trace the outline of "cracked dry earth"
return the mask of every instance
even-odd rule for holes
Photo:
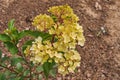
[[[32,24],[31,26],[30,20],[34,18],[37,15],[41,13],[47,13],[48,15],[47,11],[48,7],[59,5],[67,4],[71,6],[76,14],[78,15],[80,19],[79,23],[83,26],[84,30],[84,33],[86,38],[86,42],[84,47],[77,46],[77,48],[79,52],[81,55],[82,60],[81,61],[81,65],[78,69],[78,70],[75,74],[71,74],[64,76],[66,77],[61,78],[59,74],[55,77],[57,78],[49,78],[49,80],[120,80],[120,0],[0,0],[0,32],[1,34],[3,30],[7,28],[7,23],[9,20],[14,18],[16,20],[15,23],[15,24],[19,30],[28,29],[33,29]],[[2,49],[2,52],[5,54],[7,53],[7,49],[3,49],[5,47],[4,46],[1,41],[0,44],[0,49]]]

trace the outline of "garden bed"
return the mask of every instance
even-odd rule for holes
[[[81,65],[78,69],[78,71],[74,74],[69,74],[62,78],[65,80],[120,80],[120,22],[119,24],[120,18],[120,1],[118,0],[34,0],[1,0],[0,3],[0,33],[7,28],[7,24],[9,20],[14,19],[15,19],[15,25],[19,30],[30,29],[34,29],[34,28],[31,23],[31,22],[35,16],[41,13],[44,14],[44,13],[48,14],[47,9],[52,6],[62,5],[67,4],[73,8],[75,14],[80,17],[79,24],[83,26],[84,32],[84,33],[86,40],[84,47],[77,46],[77,48],[81,56]],[[2,49],[5,47],[4,46],[1,41],[0,44],[0,48],[4,54],[8,53],[7,49]],[[58,74],[55,79],[51,78],[49,79],[51,80],[62,80],[61,76]],[[20,42],[22,43],[25,39]]]

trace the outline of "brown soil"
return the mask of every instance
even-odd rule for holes
[[[78,68],[78,72],[77,72],[74,74],[70,74],[64,77],[64,80],[120,80],[120,0],[0,0],[0,34],[6,27],[7,29],[7,25],[8,21],[14,18],[16,20],[15,23],[15,24],[19,30],[28,29],[29,29],[33,28],[30,23],[32,18],[41,13],[47,13],[47,9],[52,6],[67,4],[68,4],[73,8],[74,12],[78,15],[80,19],[79,23],[83,26],[84,30],[84,33],[86,38],[86,42],[84,47],[77,46],[77,48],[80,53],[82,58],[81,62],[81,66]],[[58,76],[53,80],[62,80],[62,78]],[[0,48],[4,47],[2,43],[0,41]],[[7,51],[3,50],[4,53]]]

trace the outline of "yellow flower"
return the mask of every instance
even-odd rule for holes
[[[50,42],[46,41],[45,43],[47,44],[43,44],[42,42],[42,38],[41,37],[37,37],[39,38],[36,38],[34,42],[33,42],[31,47],[29,48],[30,52],[30,54],[29,54],[31,58],[31,62],[32,61],[35,63],[39,63],[43,64],[45,61],[46,63],[49,58],[53,58],[55,55],[55,53],[58,52],[54,50]]]
[[[41,64],[45,63],[45,61],[46,63],[49,58],[49,55],[45,55],[44,57],[43,55],[43,58],[41,62]]]
[[[60,41],[56,41],[58,42],[53,43],[54,48],[55,48],[59,51],[67,51],[67,45]]]
[[[66,24],[74,24],[75,23],[80,19],[77,17],[78,16],[73,13],[70,14],[66,14],[61,16],[63,20],[64,24],[68,25]]]
[[[58,72],[62,74],[63,75],[69,74],[68,73],[67,69],[65,69],[65,67],[61,65],[59,66],[58,67]]]
[[[35,55],[35,60],[33,61],[40,62],[42,61],[42,57],[41,57],[37,55]]]
[[[47,61],[51,63],[54,61],[50,59]]]
[[[66,60],[70,60],[71,58],[74,54],[72,52],[68,51],[68,52],[64,54]]]
[[[74,73],[74,71],[76,67],[68,67],[68,71]]]
[[[57,6],[49,8],[49,10],[48,11],[57,18],[57,21],[54,22],[53,18],[47,15],[46,14],[42,15],[41,14],[34,18],[33,23],[32,23],[38,30],[43,31],[47,31],[49,34],[54,35],[55,39],[56,38],[58,39],[54,42],[50,41],[51,40],[42,41],[42,38],[40,37],[36,38],[34,42],[33,42],[31,46],[28,46],[24,52],[27,56],[30,56],[30,60],[34,62],[32,63],[39,64],[37,63],[43,64],[48,61],[48,62],[52,62],[54,60],[55,62],[58,66],[58,72],[64,75],[65,75],[71,72],[74,73],[74,70],[78,67],[80,66],[81,58],[81,57],[77,50],[76,49],[76,45],[78,45],[83,46],[85,42],[85,38],[83,34],[83,30],[82,26],[81,26],[76,22],[80,19],[74,13],[71,7],[67,5],[62,5],[64,6]]]
[[[67,5],[62,5],[64,6],[56,6],[49,8],[48,12],[49,12],[54,15],[58,18],[59,23],[62,23],[60,21],[62,20],[64,24],[71,24],[76,22],[80,19],[73,13],[73,11],[71,7]]]
[[[55,57],[59,58],[63,58],[63,57],[62,53],[55,53]]]
[[[33,27],[34,25],[38,30],[43,31],[47,29],[52,27],[54,24],[54,23],[53,19],[49,16],[45,14],[43,15],[41,14],[37,16],[34,18],[32,25],[33,23]]]
[[[30,53],[30,46],[26,46],[28,47],[24,50],[24,52],[26,56],[30,55],[31,51]]]
[[[64,75],[68,74],[68,72],[70,72],[74,73],[74,70],[77,69],[75,68],[80,66],[80,62],[81,58],[79,53],[77,51],[73,50],[71,50],[67,51],[65,54],[64,52],[64,56],[65,60],[63,61],[59,61],[61,60],[57,59],[58,67],[58,72]]]
[[[76,23],[72,25],[69,24],[64,26],[62,25],[61,25],[57,28],[53,28],[55,29],[51,28],[49,31],[49,33],[52,34],[56,34],[56,36],[59,40],[57,41],[61,42],[61,44],[67,44],[67,46],[69,46],[71,48],[75,48],[76,42],[77,40],[78,44],[79,45],[83,46],[85,42],[85,39],[83,35],[83,30],[81,25],[80,27],[80,25]],[[63,41],[65,43],[62,43]]]
[[[69,14],[73,13],[73,11],[71,7],[67,5],[62,5],[64,6],[58,6],[50,7],[48,11],[49,12],[58,17],[60,17],[60,16],[65,14]]]
[[[80,60],[81,59],[80,55],[77,51],[73,50],[70,52],[74,54],[71,58],[71,60]]]
[[[68,60],[69,66],[71,66],[75,63],[71,60],[69,62]]]
[[[69,65],[70,64],[66,61],[64,64],[65,67]]]
[[[80,61],[76,62],[75,61],[73,66],[75,67],[79,67],[80,65]]]

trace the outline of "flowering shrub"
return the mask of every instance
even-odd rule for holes
[[[14,26],[14,20],[12,20],[9,22],[8,29],[5,30],[4,33],[0,34],[0,40],[4,42],[5,45],[8,49],[11,52],[12,56],[3,56],[3,54],[1,52],[0,59],[0,65],[1,67],[7,69],[4,71],[7,71],[6,74],[0,74],[0,78],[4,78],[8,79],[13,77],[18,80],[19,79],[23,79],[27,78],[32,80],[33,79],[37,79],[41,78],[41,75],[43,71],[46,78],[47,79],[49,75],[55,76],[54,73],[56,69],[55,69],[56,67],[58,69],[58,73],[62,74],[64,76],[69,73],[74,73],[75,69],[80,66],[80,62],[81,58],[80,55],[76,49],[76,45],[84,46],[85,38],[84,38],[82,26],[81,26],[77,23],[79,19],[74,13],[70,6],[66,5],[62,5],[64,6],[58,6],[52,7],[48,9],[48,12],[50,12],[50,16],[46,14],[41,14],[35,17],[32,23],[36,30],[33,31],[31,30],[18,31]],[[17,46],[17,45],[20,39],[27,35],[32,36],[33,36],[33,40],[29,40],[23,44],[22,49],[20,52]],[[15,75],[11,77],[12,74],[14,74]],[[10,66],[6,66],[9,64],[10,64]],[[6,75],[7,73],[7,77]]]

